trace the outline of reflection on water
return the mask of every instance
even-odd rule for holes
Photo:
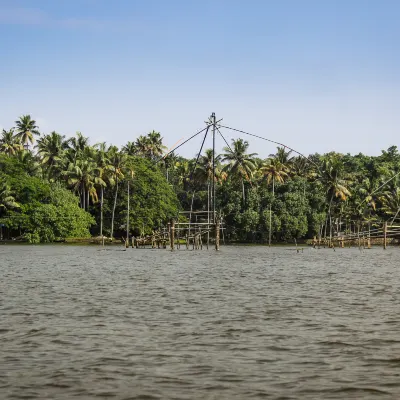
[[[400,250],[378,248],[361,252],[357,249],[329,250],[308,249],[299,254],[286,248],[240,247],[225,247],[218,253],[211,251],[123,250],[118,248],[102,250],[96,247],[47,246],[0,246],[0,399],[92,399],[100,397],[118,399],[351,399],[400,398]]]

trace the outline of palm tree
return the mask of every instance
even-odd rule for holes
[[[160,133],[153,130],[152,132],[151,132],[147,135],[148,139],[148,143],[149,155],[151,159],[157,158],[162,156],[167,147],[163,145],[162,141],[163,139]]]
[[[269,223],[269,246],[271,245],[272,231],[272,203],[274,199],[275,193],[275,182],[283,183],[288,175],[288,170],[286,166],[277,158],[271,158],[264,163],[260,170],[266,178],[267,184],[270,184],[272,181],[272,201],[270,202]]]
[[[139,154],[144,157],[146,157],[148,154],[150,145],[148,137],[143,135],[141,135],[136,139],[135,146],[137,150],[137,154]]]
[[[247,151],[249,146],[248,142],[242,139],[232,139],[232,144],[229,148],[228,146],[223,149],[225,152],[222,156],[222,161],[229,163],[225,166],[225,170],[228,171],[231,177],[239,179],[242,187],[242,191],[243,201],[245,201],[245,193],[244,180],[250,181],[251,178],[256,168],[254,157],[258,154],[254,153],[248,154]]]
[[[188,191],[188,188],[190,179],[189,175],[191,171],[190,166],[190,164],[188,160],[181,160],[176,162],[174,168],[175,168],[176,176],[177,174],[178,185],[182,187],[184,191]]]
[[[32,154],[32,152],[28,150],[24,150],[17,153],[16,157],[20,162],[23,166],[26,173],[31,176],[38,177],[43,177],[42,169],[40,165],[36,156]]]
[[[396,218],[399,212],[400,208],[400,187],[398,186],[396,187],[395,187],[390,190],[385,191],[381,197],[380,196],[380,200],[382,204],[382,210],[386,214],[390,216],[393,216],[393,220]]]
[[[71,162],[76,162],[76,160],[84,154],[85,150],[89,145],[89,138],[84,136],[83,136],[81,132],[77,132],[75,137],[70,138],[67,142],[67,146],[69,150],[70,155],[69,157]]]
[[[37,141],[38,154],[40,158],[41,164],[45,166],[48,172],[49,178],[52,174],[55,179],[61,171],[61,163],[62,163],[65,150],[67,148],[67,144],[65,141],[65,136],[59,134],[54,131],[49,134],[44,136]]]
[[[367,206],[368,207],[374,211],[376,211],[377,202],[379,197],[381,194],[379,187],[378,181],[374,180],[374,179],[367,178],[363,179],[358,189],[359,192]]]
[[[106,188],[107,184],[112,185],[114,184],[113,176],[114,174],[114,167],[111,165],[106,148],[106,143],[104,142],[97,145],[98,149],[95,160],[97,165],[97,177],[99,178],[97,181],[97,185],[100,189],[100,235],[102,239],[102,243],[104,247],[103,222],[104,195],[104,189]]]
[[[1,138],[0,139],[0,152],[7,154],[9,156],[14,155],[19,152],[23,150],[23,147],[20,142],[18,138],[14,134],[14,130],[13,128],[7,131],[3,129]]]
[[[200,156],[198,161],[198,165],[195,172],[196,178],[202,183],[207,183],[207,190],[208,206],[207,210],[210,211],[211,185],[214,179],[214,184],[220,181],[221,176],[220,161],[221,157],[219,154],[215,159],[215,175],[213,169],[213,149],[205,149],[204,155]]]
[[[351,194],[347,187],[348,181],[345,174],[343,162],[336,156],[330,156],[322,160],[322,165],[318,172],[318,179],[324,187],[327,195],[328,208],[327,219],[325,226],[325,238],[329,219],[331,232],[332,232],[332,206],[334,198],[338,198],[342,201],[346,201]]]
[[[126,154],[120,152],[116,146],[111,146],[108,151],[109,161],[110,159],[110,164],[113,168],[113,179],[115,183],[115,189],[114,202],[112,211],[111,232],[111,240],[113,239],[115,211],[117,202],[119,182],[124,176],[123,172],[127,159]]]
[[[175,166],[177,162],[177,158],[173,152],[164,157],[163,162],[166,172],[166,179],[168,183],[169,181],[169,172],[171,168]]]
[[[292,150],[286,151],[286,149],[287,148],[278,146],[276,154],[271,154],[270,157],[277,159],[280,163],[284,165],[288,171],[290,170],[295,158],[291,156],[292,152]]]
[[[122,152],[126,153],[127,155],[134,156],[138,153],[138,149],[135,143],[130,141],[128,141],[127,144],[122,147]]]
[[[74,191],[81,197],[81,208],[88,210],[90,203],[90,198],[92,198],[92,202],[97,202],[98,200],[97,192],[95,188],[95,184],[100,184],[101,178],[97,174],[97,165],[91,160],[78,160],[75,165],[70,163],[67,170],[62,173],[68,178],[68,183],[72,189]]]
[[[9,209],[18,208],[20,207],[13,196],[10,188],[4,181],[0,183],[0,214],[1,214],[9,210]],[[2,224],[1,223],[0,230],[0,240],[4,239],[3,238]]]
[[[17,135],[23,145],[27,149],[29,149],[29,143],[33,144],[35,135],[38,136],[40,135],[36,121],[32,119],[30,115],[24,115],[19,118],[19,120],[15,121],[17,131]]]

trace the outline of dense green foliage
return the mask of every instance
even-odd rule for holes
[[[69,139],[55,132],[42,135],[31,116],[22,116],[10,130],[4,130],[0,139],[0,220],[8,237],[24,236],[33,242],[48,242],[67,237],[84,237],[90,235],[125,236],[129,185],[130,221],[130,233],[136,235],[150,232],[177,214],[179,209],[207,210],[213,183],[216,187],[216,210],[223,217],[225,238],[232,240],[251,241],[289,241],[294,239],[330,235],[352,229],[365,223],[372,224],[397,218],[400,208],[400,155],[395,145],[385,151],[378,157],[331,153],[322,155],[314,154],[307,159],[281,147],[264,161],[251,152],[249,143],[243,139],[233,140],[216,159],[215,177],[212,166],[212,152],[208,150],[201,154],[195,168],[195,160],[166,154],[161,135],[154,131],[126,144],[122,149],[102,143],[93,145],[80,133]]]

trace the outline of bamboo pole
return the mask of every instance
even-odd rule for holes
[[[174,219],[171,219],[170,224],[170,243],[171,251],[174,251],[175,245],[174,241],[175,239],[175,223]]]
[[[215,230],[215,250],[218,251],[220,250],[220,222],[219,218],[216,219]]]
[[[386,251],[387,245],[387,223],[386,221],[384,222],[383,231],[384,239],[383,243],[383,247]]]

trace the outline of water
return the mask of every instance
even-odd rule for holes
[[[299,254],[286,248],[244,247],[223,247],[221,252],[205,251],[127,250],[116,248],[102,250],[98,247],[60,246],[0,246],[0,399],[7,399],[257,399],[399,399],[400,392],[400,249],[374,249],[361,252],[357,249],[318,250],[308,249]]]

